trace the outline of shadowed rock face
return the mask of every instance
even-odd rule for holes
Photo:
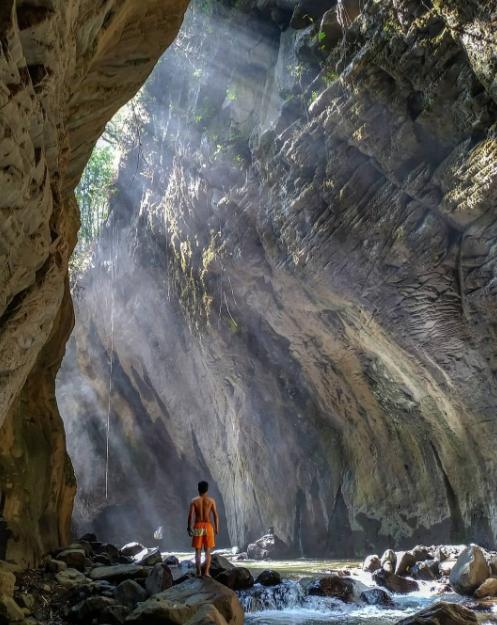
[[[163,49],[173,40],[181,22],[186,2],[157,0],[144,3],[133,0],[97,2],[86,0],[44,0],[35,2],[4,0],[0,8],[0,438],[0,512],[8,529],[0,533],[0,556],[31,562],[45,551],[67,540],[75,486],[71,464],[66,455],[64,431],[55,402],[54,380],[73,321],[67,278],[67,260],[74,246],[79,220],[72,191],[90,152],[106,121],[140,86]]]
[[[345,554],[422,541],[495,541],[495,459],[497,390],[495,380],[496,102],[494,33],[490,27],[491,10],[486,3],[460,1],[425,3],[393,0],[363,3],[362,13],[350,24],[354,4],[326,16],[326,38],[300,19],[270,4],[243,11],[217,6],[211,16],[199,10],[190,14],[181,45],[170,49],[147,85],[142,104],[149,116],[140,136],[141,150],[131,150],[122,163],[110,222],[96,250],[92,269],[77,278],[77,326],[60,378],[59,395],[81,484],[77,518],[113,537],[117,530],[149,539],[153,523],[165,525],[168,544],[179,545],[185,532],[180,511],[197,478],[206,474],[216,485],[223,502],[231,542],[244,545],[270,526],[298,553],[308,555]],[[111,358],[113,362],[110,500],[103,499],[104,430]],[[192,68],[185,52],[194,41],[199,53]]]

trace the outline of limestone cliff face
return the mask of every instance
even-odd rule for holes
[[[456,540],[495,541],[497,406],[495,345],[497,152],[494,12],[488,3],[462,0],[420,3],[407,0],[369,1],[341,2],[331,8],[304,1],[289,8],[280,2],[237,3],[234,8],[205,2],[191,10],[180,44],[167,52],[146,87],[141,105],[148,116],[137,145],[123,160],[110,221],[94,255],[92,268],[76,280],[77,328],[61,373],[59,395],[80,483],[78,523],[95,525],[111,538],[139,536],[149,541],[154,527],[164,524],[166,544],[178,547],[184,539],[183,505],[197,478],[207,474],[221,495],[231,542],[243,545],[271,525],[299,554],[316,555],[362,552],[388,544]],[[105,433],[111,367],[109,498],[104,497]],[[193,64],[187,51],[196,45]]]
[[[138,89],[158,57],[175,36],[186,4],[181,1],[149,0],[145,3],[132,0],[113,0],[98,3],[87,0],[2,0],[0,11],[0,447],[0,556],[30,562],[68,538],[75,484],[72,468],[66,453],[64,432],[55,401],[54,381],[73,319],[67,276],[68,257],[74,247],[79,218],[72,191],[87,158],[106,121]]]

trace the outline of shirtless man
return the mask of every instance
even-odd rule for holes
[[[201,561],[201,557],[202,547],[205,551],[204,576],[210,576],[211,552],[215,545],[214,532],[217,536],[219,532],[219,519],[215,501],[214,499],[208,496],[208,484],[205,480],[198,483],[198,490],[199,496],[193,499],[190,505],[188,517],[188,532],[192,539],[192,546],[195,550],[195,559],[197,576],[201,576],[202,572]],[[211,514],[214,522],[214,528],[210,520]]]

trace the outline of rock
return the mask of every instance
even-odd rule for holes
[[[260,584],[267,586],[272,586],[277,585],[281,583],[281,576],[278,571],[270,570],[263,570],[258,576],[255,581]]]
[[[468,595],[472,595],[477,588],[490,576],[490,570],[482,550],[478,545],[470,544],[460,555],[457,560],[455,565],[450,574],[450,582],[455,591],[461,594]]]
[[[129,579],[120,583],[114,591],[114,598],[117,603],[131,608],[135,607],[137,603],[144,601],[147,597],[147,593],[143,587],[135,581]]]
[[[56,574],[56,579],[59,584],[67,588],[71,588],[77,586],[87,583],[89,581],[83,573],[75,569],[69,568],[63,570]]]
[[[125,621],[130,612],[130,608],[127,606],[119,604],[114,605],[110,605],[104,609],[101,615],[101,622],[110,625],[122,625]]]
[[[106,554],[102,553],[102,554],[95,555],[93,559],[94,564],[100,564],[104,566],[110,566],[112,565],[112,561],[110,557]]]
[[[169,588],[173,585],[173,576],[169,567],[162,563],[160,564],[156,564],[150,572],[145,581],[145,587],[148,594],[153,595],[161,592]]]
[[[487,563],[491,572],[492,575],[497,575],[497,556],[495,555],[490,555],[487,559]]]
[[[205,605],[200,607],[193,617],[186,622],[185,625],[226,625],[226,621],[217,609],[212,605]]]
[[[425,561],[435,558],[433,551],[426,547],[418,545],[411,550],[416,562]]]
[[[242,552],[233,557],[233,561],[244,561],[248,559],[248,556],[246,552]]]
[[[53,573],[57,573],[61,571],[66,570],[68,567],[66,563],[60,560],[55,559],[49,556],[45,561],[45,567],[48,572]]]
[[[211,560],[211,564],[210,571],[212,576],[215,577],[221,573],[235,568],[235,565],[226,558],[218,554],[212,556]]]
[[[387,549],[383,554],[381,558],[381,565],[384,570],[393,573],[395,570],[397,558],[396,553],[391,549]]]
[[[407,575],[412,567],[417,561],[415,555],[410,551],[405,551],[403,552],[398,552],[396,555],[396,560],[395,575]]]
[[[381,568],[381,561],[378,555],[370,555],[364,560],[363,567],[363,571],[372,573],[377,570]]]
[[[432,581],[438,579],[440,576],[440,564],[438,560],[432,559],[434,560],[429,560],[418,562],[411,568],[410,575],[415,579],[427,581]]]
[[[274,559],[283,558],[287,556],[289,552],[289,546],[271,530],[266,534],[253,543],[248,545],[247,550],[248,559],[260,560],[270,558]]]
[[[360,596],[360,600],[370,605],[392,606],[394,602],[393,601],[389,593],[384,590],[380,588],[372,588],[361,592]]]
[[[396,575],[384,569],[381,569],[373,573],[373,579],[376,584],[385,588],[391,592],[399,594],[405,594],[419,590],[419,586],[416,581]]]
[[[185,603],[169,600],[163,597],[159,594],[156,594],[140,604],[129,615],[126,620],[126,625],[152,625],[154,624],[181,625],[185,623],[194,616],[197,610],[195,606],[190,606]]]
[[[68,567],[75,569],[82,572],[85,570],[86,560],[86,552],[82,549],[68,549],[63,551],[58,554],[57,559],[58,560],[65,562]]]
[[[70,621],[85,623],[90,622],[95,618],[97,618],[98,622],[104,622],[100,618],[105,609],[115,604],[114,599],[102,596],[93,596],[86,599],[74,606],[70,609],[68,617]]]
[[[354,592],[354,586],[352,581],[334,574],[320,578],[311,583],[307,590],[309,595],[313,595],[331,597],[335,597],[347,602],[352,600]]]
[[[125,554],[121,554],[118,548],[113,545],[109,543],[104,543],[93,546],[95,554],[104,554],[108,556],[113,562],[117,561],[120,556]]]
[[[477,598],[493,597],[497,596],[497,578],[489,578],[483,582],[474,592],[474,596]]]
[[[404,619],[398,621],[397,625],[477,625],[477,619],[475,613],[459,604],[440,602]]]
[[[89,576],[93,580],[107,580],[116,584],[127,579],[142,579],[148,576],[148,572],[146,568],[137,564],[118,564],[116,565],[99,567],[92,569]]]
[[[451,576],[450,575],[456,563],[456,559],[447,559],[439,563],[439,567],[441,575],[447,576]]]
[[[175,586],[156,596],[161,597],[173,602],[182,603],[191,606],[198,607],[204,604],[212,604],[221,614],[229,625],[242,625],[244,620],[243,610],[236,594],[226,587],[212,579],[206,578],[193,578]]]
[[[4,595],[0,595],[0,623],[3,625],[8,625],[11,623],[15,623],[23,621],[25,617],[25,614],[12,597]]]
[[[146,549],[142,544],[136,542],[132,542],[123,546],[120,550],[120,555],[131,557],[135,556]]]
[[[229,570],[225,570],[214,576],[216,580],[229,588],[233,590],[242,590],[250,588],[254,585],[254,580],[252,575],[248,569],[243,567],[234,567]]]
[[[14,592],[14,588],[16,581],[15,575],[12,572],[7,566],[2,566],[2,563],[0,561],[0,594],[5,596],[12,597]]]
[[[150,550],[138,559],[135,560],[137,564],[145,566],[154,566],[155,564],[162,563],[162,556],[159,549],[155,548]]]
[[[164,564],[165,564],[170,567],[178,566],[180,565],[180,561],[179,560],[176,556],[172,555],[169,556],[164,559]]]
[[[85,533],[84,535],[80,537],[79,542],[96,543],[97,541],[97,536],[93,533]]]

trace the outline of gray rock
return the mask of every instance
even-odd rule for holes
[[[381,561],[378,555],[370,555],[364,560],[363,567],[363,571],[372,573],[377,570],[381,568]]]
[[[48,557],[45,561],[45,567],[48,572],[55,573],[68,569],[68,565],[64,562],[60,560],[52,558],[53,557]]]
[[[384,569],[381,569],[373,573],[373,579],[376,584],[385,588],[391,592],[399,594],[405,594],[419,590],[419,585],[416,581],[396,575]]]
[[[458,558],[455,565],[450,574],[450,582],[455,591],[464,595],[472,595],[477,588],[490,576],[490,569],[486,561],[485,556],[481,548],[477,545],[471,544],[464,550]]]
[[[173,576],[169,567],[163,563],[161,564],[156,564],[149,573],[145,581],[145,587],[148,595],[154,595],[163,591],[169,588],[173,585]]]
[[[281,583],[281,576],[279,572],[274,570],[263,570],[258,576],[255,581],[260,584],[267,586],[272,586],[277,585]]]
[[[56,579],[59,584],[67,588],[72,588],[89,582],[90,580],[81,572],[75,569],[69,568],[63,570],[56,574]]]
[[[142,579],[148,576],[148,570],[143,566],[136,564],[120,564],[116,565],[97,567],[91,570],[90,574],[90,578],[95,581],[100,580],[107,580],[114,583],[118,583],[127,579]]]
[[[129,579],[120,583],[114,591],[114,597],[117,603],[131,608],[135,607],[137,603],[144,601],[147,597],[147,592],[143,587],[134,580]]]
[[[429,560],[418,562],[411,568],[410,575],[415,579],[427,581],[432,581],[437,579],[441,576],[440,565],[439,560],[433,559]]]
[[[84,600],[71,608],[69,612],[69,620],[76,622],[83,623],[91,622],[95,617],[100,622],[105,622],[100,618],[105,609],[115,604],[114,599],[103,596],[93,596]]]
[[[243,567],[235,567],[221,572],[213,577],[219,582],[233,590],[244,590],[254,586],[254,578],[248,569]]]
[[[417,561],[415,556],[413,552],[409,551],[402,552],[398,552],[396,555],[395,575],[407,575],[411,569]]]
[[[352,581],[336,574],[332,574],[313,581],[308,587],[307,591],[309,595],[315,595],[320,596],[333,597],[349,602],[353,600],[354,590],[354,585]]]
[[[82,549],[72,548],[60,552],[57,556],[57,560],[65,562],[68,567],[78,570],[82,572],[85,570],[86,562],[86,552]]]
[[[380,588],[373,588],[362,591],[360,595],[360,600],[370,605],[392,606],[393,602],[392,598],[389,593],[384,590]]]
[[[140,558],[134,561],[138,564],[145,566],[154,566],[155,564],[162,563],[162,556],[159,549],[155,548],[156,549],[149,549],[146,554],[145,554]]]

